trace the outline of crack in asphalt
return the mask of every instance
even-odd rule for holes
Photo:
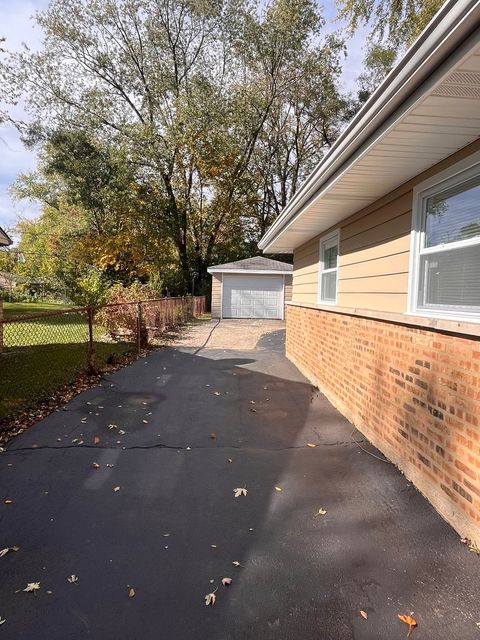
[[[205,446],[173,445],[168,445],[161,443],[149,445],[116,446],[116,447],[96,445],[77,445],[77,444],[58,446],[49,445],[32,447],[25,447],[5,450],[1,455],[12,454],[19,452],[32,451],[49,450],[83,449],[106,450],[118,450],[123,451],[134,450],[163,449],[179,451],[230,449],[248,451],[269,451],[276,452],[292,450],[312,449],[306,445],[282,447],[253,447],[237,445],[221,445],[213,447]],[[340,441],[329,443],[319,443],[314,448],[342,446],[368,442],[368,439],[358,440]]]

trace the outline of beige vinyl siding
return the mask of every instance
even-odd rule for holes
[[[212,273],[212,285],[211,308],[211,314],[212,318],[221,318],[221,307],[222,285],[222,273]]]
[[[285,275],[284,286],[284,301],[291,301],[292,297],[292,291],[293,287],[292,282],[292,275]]]
[[[373,204],[351,216],[337,226],[315,237],[294,251],[293,302],[317,303],[319,247],[321,237],[335,229],[340,228],[340,256],[337,306],[403,313],[407,312],[408,280],[413,193],[414,186],[480,149],[480,140],[428,170]]]
[[[294,253],[293,287],[292,300],[298,302],[311,302],[315,303],[317,300],[318,278],[319,244],[319,240],[317,236],[297,249]]]

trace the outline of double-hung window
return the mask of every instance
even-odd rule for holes
[[[412,245],[412,270],[410,300],[410,311],[452,318],[480,319],[480,162],[463,171],[415,193]]]
[[[338,230],[320,240],[319,289],[318,301],[322,303],[336,304],[337,300],[338,268],[339,240],[339,234]]]

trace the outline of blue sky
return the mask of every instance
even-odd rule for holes
[[[9,194],[9,189],[18,174],[35,169],[36,159],[35,153],[27,150],[23,146],[14,127],[9,125],[0,125],[0,226],[11,230],[19,218],[32,218],[39,214],[39,205],[26,201],[14,201]],[[6,36],[6,46],[9,50],[18,49],[24,41],[32,48],[38,48],[41,43],[41,33],[36,27],[32,17],[36,11],[47,7],[49,0],[16,0],[8,2],[0,0],[0,36]],[[343,76],[344,87],[351,90],[360,71],[363,56],[362,49],[366,32],[362,29],[348,44],[349,55]],[[323,4],[328,31],[336,30],[341,25],[332,22],[336,12],[335,0],[326,0]],[[14,116],[22,116],[21,105],[14,112]]]

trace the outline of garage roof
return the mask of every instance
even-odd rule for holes
[[[209,273],[224,273],[222,272],[237,273],[264,274],[290,274],[293,270],[293,265],[261,256],[257,256],[249,258],[213,266],[207,269]]]
[[[12,241],[3,229],[0,226],[0,246],[8,246],[13,243],[12,242]]]
[[[399,186],[480,137],[480,28],[480,0],[448,0],[403,58],[365,104],[260,241],[259,246],[266,253],[290,253],[308,240],[389,193]]]

